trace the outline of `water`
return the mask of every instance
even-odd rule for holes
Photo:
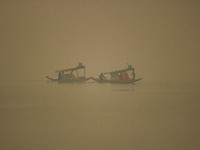
[[[101,84],[92,82],[77,84],[65,84],[51,83],[43,81],[1,81],[0,86],[0,93],[1,97],[0,104],[0,149],[5,150],[99,150],[178,150],[197,150],[200,146],[200,132],[199,128],[200,122],[200,101],[199,83],[184,83],[180,82],[172,83],[149,82],[142,80],[135,84],[122,85],[120,84]]]

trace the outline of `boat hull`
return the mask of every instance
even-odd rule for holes
[[[84,82],[88,80],[92,79],[92,77],[86,78],[81,78],[67,79],[55,79],[48,76],[45,77],[51,81],[65,83],[69,83],[80,82]]]
[[[135,79],[125,80],[112,80],[104,79],[92,78],[93,80],[98,82],[101,83],[112,83],[125,84],[133,83],[138,81],[142,79],[142,78]]]

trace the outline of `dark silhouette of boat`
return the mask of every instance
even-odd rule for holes
[[[46,78],[52,81],[63,82],[67,82],[71,83],[76,82],[83,82],[93,78],[91,77],[86,78],[85,75],[85,66],[82,65],[82,63],[80,63],[76,66],[74,66],[66,68],[56,70],[55,73],[58,73],[58,78],[54,79],[56,78],[52,78],[48,76],[46,76]],[[83,74],[81,76],[80,74],[80,70],[83,70]]]
[[[142,79],[143,78],[137,78],[136,80],[135,76],[134,67],[133,69],[132,65],[128,65],[128,68],[120,70],[119,70],[108,72],[101,73],[99,76],[99,78],[92,78],[93,80],[98,82],[101,83],[115,83],[124,84],[133,83],[138,81]],[[105,76],[110,75],[110,78],[109,79]],[[130,77],[131,76],[133,77]]]

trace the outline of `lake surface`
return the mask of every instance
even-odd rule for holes
[[[61,84],[49,82],[45,80],[37,81],[1,81],[0,86],[0,149],[5,150],[197,150],[200,146],[200,83],[191,83],[177,82],[173,83],[165,82],[149,82],[142,80],[135,84],[101,84],[93,82],[74,84]]]

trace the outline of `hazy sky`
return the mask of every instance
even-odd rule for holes
[[[137,77],[142,77],[147,80],[188,80],[200,80],[200,8],[200,0],[175,0],[171,1],[163,0],[45,0],[41,1],[29,0],[16,0],[10,1],[6,0],[2,0],[0,7],[0,39],[0,73],[0,79],[29,79],[33,80],[44,79],[45,76],[50,74],[54,75],[55,70],[63,67],[72,66],[81,61],[87,68],[87,76],[96,76],[101,72],[118,69],[126,67],[126,63],[132,64],[135,68]]]

